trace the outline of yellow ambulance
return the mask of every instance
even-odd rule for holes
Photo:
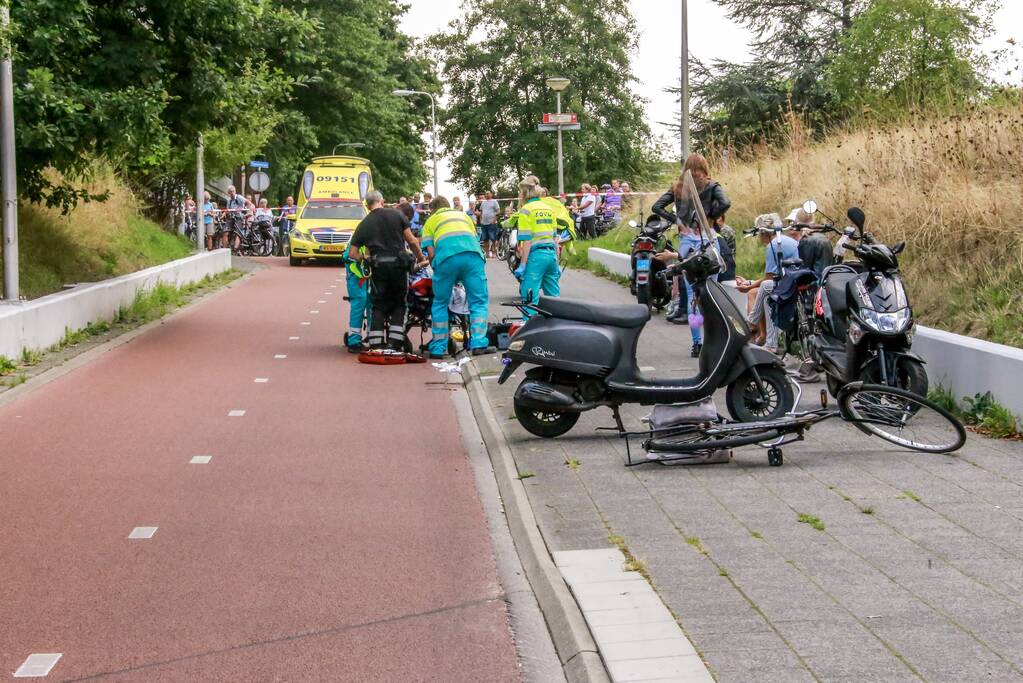
[[[367,159],[350,156],[323,156],[314,158],[305,170],[298,193],[296,218],[290,236],[290,265],[297,266],[310,259],[339,261],[356,227],[366,213],[365,197],[373,189],[370,165]]]

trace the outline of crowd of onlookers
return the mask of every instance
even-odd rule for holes
[[[583,183],[577,193],[560,195],[558,199],[565,205],[577,227],[578,237],[583,238],[597,237],[598,222],[616,222],[622,213],[624,198],[632,192],[629,183],[614,179],[602,185]],[[453,196],[451,208],[462,211],[471,217],[478,227],[485,254],[492,257],[500,234],[500,221],[516,212],[516,199],[496,199],[494,191],[489,190],[473,199]],[[433,198],[431,193],[427,192],[409,197],[401,197],[395,207],[405,215],[411,223],[414,234],[419,234],[430,213],[429,205]]]
[[[204,192],[203,214],[204,234],[206,238],[206,248],[237,246],[228,244],[230,230],[225,229],[227,222],[236,221],[235,241],[240,240],[238,232],[258,223],[272,224],[276,221],[281,240],[285,239],[293,223],[292,217],[298,209],[292,196],[286,198],[284,206],[271,209],[266,198],[255,200],[252,194],[241,196],[233,185],[227,188],[227,198],[222,207],[214,202],[209,192]],[[196,214],[196,204],[191,194],[186,194],[183,207],[185,231],[190,231]]]

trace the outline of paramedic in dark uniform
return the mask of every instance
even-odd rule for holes
[[[404,343],[404,323],[409,270],[415,261],[424,266],[428,264],[405,216],[396,209],[384,207],[382,194],[375,190],[367,193],[366,200],[369,213],[356,228],[347,251],[349,259],[358,261],[365,260],[371,265],[370,290],[371,318],[367,341],[371,348],[389,348],[402,351]],[[406,246],[413,251],[410,255]]]

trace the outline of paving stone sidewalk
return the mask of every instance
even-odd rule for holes
[[[696,467],[624,466],[625,442],[593,431],[614,424],[609,410],[587,412],[568,435],[549,441],[529,435],[513,418],[512,395],[523,371],[502,387],[496,383],[499,361],[493,356],[480,365],[487,393],[512,448],[540,527],[552,552],[610,547],[612,534],[643,564],[651,581],[718,681],[1023,681],[1023,444],[970,436],[967,446],[955,456],[905,452],[835,420],[814,427],[806,442],[785,447],[785,466],[769,468],[762,449],[740,448],[730,464]],[[649,323],[640,343],[639,361],[661,375],[684,376],[694,373],[688,329],[656,318]],[[562,280],[564,296],[613,303],[629,303],[628,289],[584,272],[567,271]],[[515,283],[502,263],[488,264],[492,303],[515,297]],[[622,411],[627,426],[636,429],[649,409],[633,406]],[[816,402],[820,384],[809,384],[804,393],[804,403]],[[798,520],[802,514],[820,519],[819,528]]]

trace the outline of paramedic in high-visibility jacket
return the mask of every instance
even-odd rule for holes
[[[560,296],[560,269],[558,264],[555,235],[558,230],[570,226],[561,224],[554,209],[540,200],[541,188],[536,176],[527,176],[519,185],[519,210],[503,223],[504,227],[517,229],[520,264],[514,274],[521,281],[520,292],[523,301],[537,301],[541,292],[547,296]]]
[[[431,358],[443,358],[448,349],[449,329],[449,305],[454,284],[461,282],[465,289],[470,321],[470,350],[473,355],[482,355],[496,350],[488,346],[487,330],[488,316],[488,291],[485,267],[485,258],[481,249],[474,221],[462,210],[452,209],[446,197],[438,196],[430,202],[431,215],[422,228],[422,245],[432,263],[433,271],[432,337],[429,349]]]
[[[345,266],[347,297],[350,306],[348,331],[343,336],[344,344],[350,353],[360,353],[369,349],[363,342],[363,329],[368,324],[370,317],[368,278],[364,275],[361,262],[348,258],[349,244],[345,249],[342,262]]]

